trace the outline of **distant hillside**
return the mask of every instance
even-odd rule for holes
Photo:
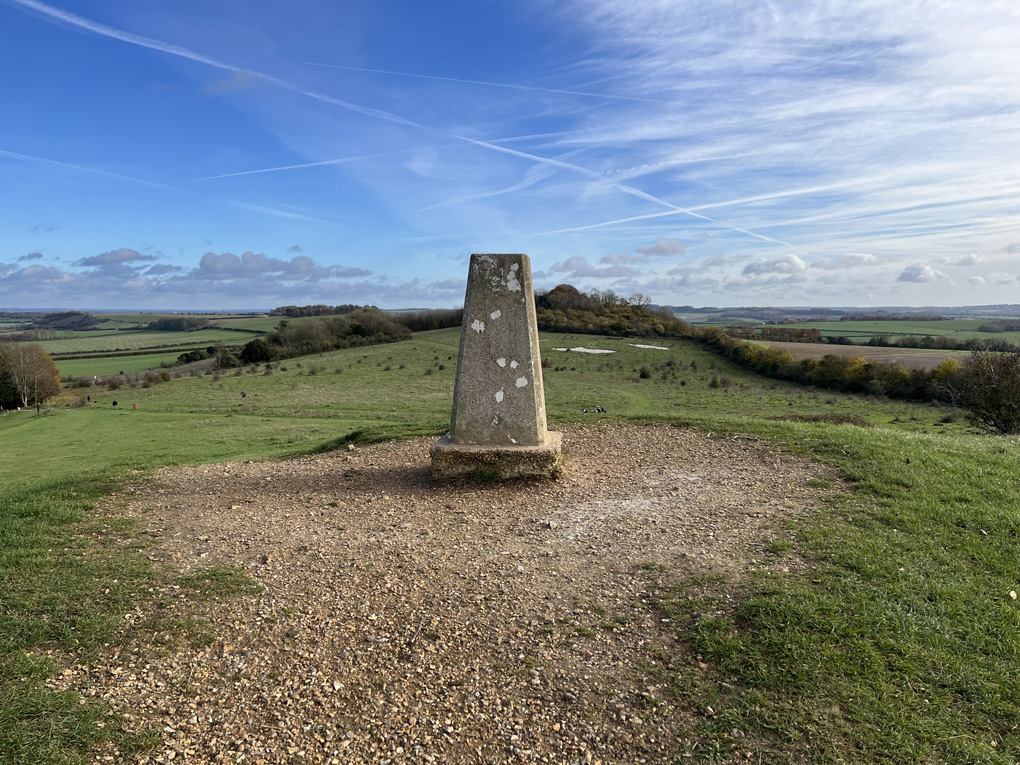
[[[99,322],[91,314],[79,311],[69,311],[57,313],[48,313],[36,319],[30,328],[36,330],[63,331],[81,331],[93,328]]]

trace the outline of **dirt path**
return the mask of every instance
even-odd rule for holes
[[[665,703],[652,707],[647,696],[663,697],[653,678],[657,661],[690,661],[656,611],[647,607],[650,563],[667,567],[671,575],[725,573],[720,592],[732,593],[747,569],[761,565],[754,554],[788,518],[816,508],[820,493],[807,484],[825,470],[747,439],[713,439],[691,431],[664,427],[571,428],[564,432],[565,472],[557,482],[438,486],[431,481],[426,439],[383,444],[311,458],[168,469],[128,491],[128,513],[143,517],[158,540],[150,555],[186,572],[217,564],[244,568],[262,587],[261,594],[200,602],[170,599],[176,617],[199,616],[215,624],[216,642],[203,649],[136,644],[96,665],[72,667],[52,685],[104,697],[131,716],[131,727],[159,729],[163,746],[140,762],[447,762],[664,763],[685,750],[681,733],[693,712]],[[115,761],[123,755],[107,750],[96,761]]]

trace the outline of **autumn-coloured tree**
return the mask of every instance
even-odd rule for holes
[[[60,392],[60,377],[52,358],[38,345],[22,345],[14,343],[0,343],[0,402],[5,406],[28,406],[42,402]]]

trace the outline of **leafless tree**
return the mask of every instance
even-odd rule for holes
[[[0,392],[4,389],[24,406],[44,401],[60,392],[60,378],[52,359],[41,347],[34,345],[21,345],[14,343],[0,344]]]

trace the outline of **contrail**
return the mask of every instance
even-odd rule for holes
[[[659,103],[655,100],[629,96],[624,96],[531,86],[470,80],[466,79],[402,72],[313,62],[305,62],[309,65],[364,72],[376,73],[397,76],[435,80],[468,84],[562,94],[601,98],[607,99]]]
[[[697,211],[716,208],[802,195],[859,185],[882,180],[888,177],[886,174],[831,184],[760,195],[699,205],[686,208],[674,208],[672,212],[657,213],[611,220],[582,226],[540,233],[545,234],[556,234],[587,230],[640,220],[677,214],[684,212],[694,215]],[[705,216],[695,215],[707,220],[714,220]],[[729,226],[737,230],[743,230],[733,226]],[[784,244],[788,243],[771,240]]]
[[[37,0],[11,0],[13,2],[69,24],[108,37],[132,44],[199,62],[223,70],[233,72],[247,72],[277,86],[317,100],[333,104],[352,111],[410,127],[423,127],[416,123],[385,111],[351,103],[312,91],[305,90],[293,84],[274,76],[240,67],[186,48],[111,27],[50,6]]]
[[[373,158],[414,152],[420,150],[419,148],[369,154],[305,163],[229,173],[193,179],[188,182],[195,182],[256,174],[267,173],[321,166],[338,165]],[[425,147],[429,148],[443,148],[441,147]]]
[[[574,164],[494,145],[461,136],[461,139],[480,146],[486,146],[493,150],[557,167],[574,171],[593,179],[605,182],[612,187],[638,198],[669,208],[672,212],[667,214],[684,214],[718,224],[761,240],[786,246],[794,246],[786,242],[754,232],[727,222],[702,215],[694,210],[704,208],[682,208],[631,186],[613,182],[601,174]],[[563,233],[573,230],[581,230],[584,226],[576,229],[568,229],[550,233]]]
[[[326,219],[291,212],[235,200],[226,200],[231,204],[240,208],[260,212],[279,217],[296,220],[320,222],[325,223],[336,223]]]
[[[149,181],[85,166],[18,153],[0,149],[0,157],[6,157],[19,160],[42,163],[100,175],[119,180],[124,180],[150,187],[164,189],[186,193],[194,193],[178,187]],[[229,203],[239,207],[280,217],[323,222],[336,222],[323,219],[259,205],[251,204],[227,199]],[[348,218],[351,216],[339,216]]]
[[[107,171],[55,160],[17,153],[0,149],[0,156],[27,161],[43,163],[87,172],[156,188],[174,189],[174,187]]]
[[[281,88],[362,114],[405,126],[426,129],[422,125],[385,111],[355,104],[301,88],[277,77],[248,69],[175,45],[108,26],[53,7],[37,0],[11,0],[12,2],[68,24],[117,40],[188,59],[230,72],[247,72]],[[610,181],[603,175],[579,166],[510,149],[488,142],[457,136],[457,139],[485,148],[568,170],[602,181],[625,193],[667,207],[674,211],[716,223],[765,241],[791,246],[787,243],[679,207],[638,189]],[[641,101],[646,99],[579,92],[574,94],[600,97]],[[533,90],[547,90],[528,86],[511,86],[494,83],[478,83],[506,87],[515,87]],[[424,75],[405,75],[441,79]],[[551,91],[566,93],[570,91]]]
[[[308,168],[313,167],[344,164],[362,160],[426,150],[449,148],[460,146],[460,142],[454,143],[367,154],[321,161],[281,166],[229,173],[192,179],[186,182],[198,182],[240,176]],[[518,136],[486,140],[490,143],[515,142],[555,137],[575,133],[588,132],[593,129],[576,130]]]
[[[526,177],[517,183],[505,188],[492,191],[478,193],[449,199],[418,210],[419,213],[429,211],[456,203],[475,201],[521,190],[529,187],[551,176],[555,172],[536,168],[540,171],[532,177]]]

